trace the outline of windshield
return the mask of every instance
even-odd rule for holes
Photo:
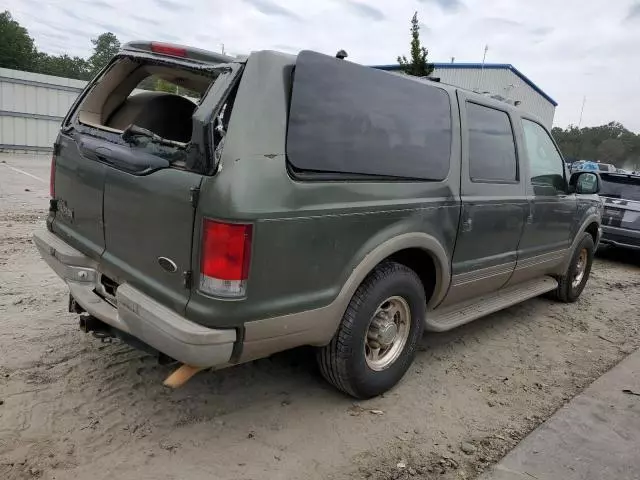
[[[613,198],[619,198],[629,200],[640,201],[640,176],[628,177],[623,177],[603,176],[602,178],[600,195]]]

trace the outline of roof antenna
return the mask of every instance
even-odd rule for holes
[[[346,51],[342,49],[336,53],[336,58],[343,60],[348,57],[348,55]]]

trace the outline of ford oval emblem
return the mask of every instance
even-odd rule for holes
[[[177,271],[177,265],[170,259],[166,257],[158,257],[158,260],[157,258],[159,264],[164,270],[168,272],[173,273]]]

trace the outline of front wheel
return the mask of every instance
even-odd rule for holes
[[[423,333],[426,302],[423,286],[417,274],[406,266],[392,262],[385,262],[377,267],[359,287],[352,298],[335,335],[330,344],[319,349],[317,358],[322,375],[337,388],[357,398],[370,398],[381,394],[393,387],[403,376],[413,361],[417,344]]]
[[[575,302],[579,297],[586,285],[592,265],[595,250],[593,238],[589,233],[584,233],[573,255],[565,274],[558,279],[559,284],[555,294],[556,298],[561,301],[567,303]]]

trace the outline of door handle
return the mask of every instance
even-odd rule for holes
[[[473,222],[471,218],[468,218],[464,220],[462,224],[462,231],[465,232],[469,232],[472,230],[473,226]]]
[[[530,212],[527,217],[526,219],[526,223],[528,224],[532,224],[534,219],[533,212]]]

